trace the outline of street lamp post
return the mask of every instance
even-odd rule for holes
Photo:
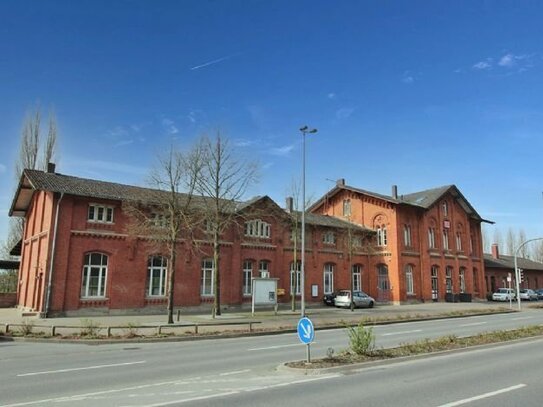
[[[302,227],[301,240],[301,309],[301,316],[305,318],[305,211],[306,207],[305,190],[305,142],[306,134],[313,134],[317,132],[317,129],[314,128],[310,129],[307,125],[300,128],[302,135],[302,222],[301,229]]]
[[[514,270],[515,268],[516,291],[518,310],[521,310],[520,287],[520,273],[519,271],[517,258],[519,253],[520,249],[530,242],[543,240],[543,238],[533,238],[535,239],[531,239],[524,242],[518,246],[514,253]]]

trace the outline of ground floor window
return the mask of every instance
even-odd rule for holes
[[[390,285],[388,273],[388,268],[385,264],[381,264],[377,266],[378,270],[378,288],[382,290],[390,290]]]
[[[81,297],[86,298],[105,297],[106,282],[108,263],[108,256],[100,253],[89,253],[84,257],[83,278],[81,292]]]
[[[253,262],[250,260],[246,260],[243,264],[243,274],[242,293],[247,296],[252,294],[252,280],[253,266]]]
[[[448,266],[447,266],[445,271],[446,283],[446,292],[448,293],[452,293],[453,289],[452,282],[452,267]]]
[[[269,278],[270,276],[270,262],[266,260],[262,260],[259,264],[259,273],[261,278]]]
[[[459,271],[459,277],[460,293],[464,293],[465,291],[465,269],[463,268],[462,267]]]
[[[300,295],[301,293],[301,263],[302,262],[298,261],[296,263],[292,262],[290,264],[290,269],[291,283],[290,292],[296,295]]]
[[[414,287],[413,270],[413,266],[409,264],[407,264],[405,269],[406,289],[407,296],[408,295],[413,295],[415,294]]]
[[[147,283],[146,292],[148,296],[166,296],[167,266],[167,258],[163,256],[150,256],[148,260],[148,276]]]
[[[213,287],[214,263],[213,259],[202,259],[201,278],[201,296],[213,296]]]
[[[334,289],[333,282],[334,265],[330,263],[326,263],[324,267],[324,294],[328,294],[332,293]]]
[[[362,270],[362,266],[357,264],[356,264],[352,266],[352,277],[353,291],[361,291],[362,287],[361,280]]]

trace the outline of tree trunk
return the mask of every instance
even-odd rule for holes
[[[220,283],[220,269],[219,265],[220,259],[220,244],[218,240],[218,233],[215,233],[214,240],[214,251],[213,255],[214,261],[214,276],[213,274],[214,282],[214,297],[213,316],[217,315],[220,316],[221,314]]]
[[[168,302],[167,306],[168,316],[168,324],[173,324],[174,322],[173,316],[174,312],[174,290],[175,278],[176,256],[175,250],[176,248],[174,244],[170,249],[170,260],[168,264],[169,268],[168,285]]]

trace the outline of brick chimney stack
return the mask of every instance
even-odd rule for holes
[[[336,181],[336,186],[345,186],[345,179],[343,178],[341,178]]]
[[[55,173],[56,167],[55,163],[49,162],[47,165],[47,173]]]
[[[492,257],[495,259],[499,259],[499,248],[498,244],[493,244],[491,245]]]
[[[396,185],[392,185],[392,196],[394,199],[398,199],[398,186]]]
[[[286,209],[289,213],[293,213],[293,197],[287,197],[286,200]]]

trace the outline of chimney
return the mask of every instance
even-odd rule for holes
[[[392,185],[392,196],[394,199],[398,199],[398,189],[397,185]]]
[[[499,248],[498,244],[493,244],[491,245],[492,257],[495,259],[499,259]]]
[[[336,181],[336,186],[340,187],[341,186],[345,186],[345,179],[343,178],[341,178]]]
[[[286,210],[290,213],[294,212],[293,211],[293,197],[287,197],[286,200]]]
[[[55,173],[56,166],[55,163],[49,162],[48,161],[47,168],[47,173]]]

